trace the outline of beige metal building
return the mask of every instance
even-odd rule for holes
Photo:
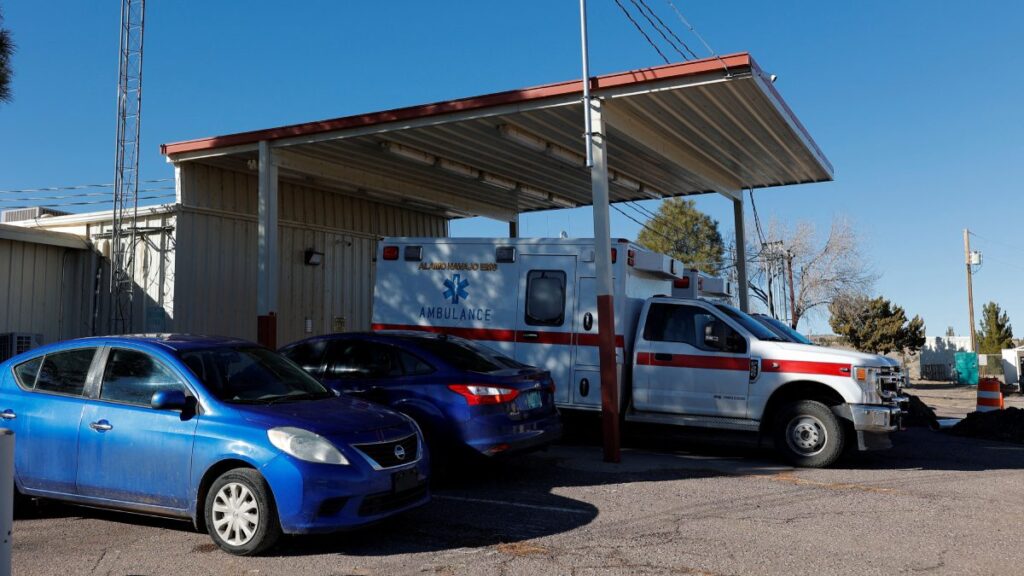
[[[183,332],[256,338],[256,292],[257,264],[256,179],[253,175],[193,162],[178,169],[178,203],[140,209],[135,257],[135,288],[132,321],[134,332]],[[281,303],[277,342],[286,343],[312,333],[369,329],[376,240],[385,235],[444,236],[447,232],[447,218],[406,208],[287,182],[280,187],[280,275]],[[108,331],[107,262],[112,213],[108,211],[15,222],[0,229],[0,268],[21,281],[0,282],[0,330],[39,333],[46,342]],[[318,265],[307,263],[307,250],[321,255]],[[34,241],[7,240],[15,232]]]

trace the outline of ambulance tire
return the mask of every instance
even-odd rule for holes
[[[830,466],[842,455],[846,441],[846,431],[839,420],[827,405],[814,400],[800,400],[783,406],[776,416],[775,425],[775,446],[787,462],[796,467],[821,468]]]

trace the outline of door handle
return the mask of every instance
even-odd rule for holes
[[[16,418],[16,414],[10,409],[6,409],[0,413],[0,418],[7,420],[12,420]]]
[[[539,338],[539,333],[537,332],[525,332],[521,334],[524,339],[535,339]]]
[[[654,359],[660,361],[670,361],[673,359],[673,355],[668,353],[654,353]]]
[[[99,432],[108,431],[114,427],[105,419],[90,423],[90,428]]]

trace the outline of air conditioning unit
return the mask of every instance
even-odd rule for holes
[[[4,361],[12,357],[42,345],[42,334],[12,332],[0,334],[0,362]]]
[[[29,207],[27,208],[11,209],[0,212],[0,222],[6,223],[29,220],[35,220],[43,218],[67,215],[71,213],[44,207]]]

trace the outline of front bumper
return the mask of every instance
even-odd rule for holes
[[[283,531],[290,534],[331,532],[349,529],[376,522],[426,503],[430,498],[427,480],[429,463],[425,455],[415,463],[386,470],[374,470],[365,463],[341,466],[303,462],[282,454],[261,469],[273,493]],[[391,475],[406,470],[407,480],[398,491]]]
[[[902,411],[898,405],[870,405],[850,404],[851,420],[856,431],[861,432],[892,432],[902,429]]]
[[[898,396],[891,399],[892,404],[879,405],[857,404],[844,404],[834,407],[833,411],[840,417],[850,422],[856,434],[857,446],[859,451],[887,449],[892,446],[889,434],[903,429],[903,411],[901,407],[906,405],[907,398]]]

